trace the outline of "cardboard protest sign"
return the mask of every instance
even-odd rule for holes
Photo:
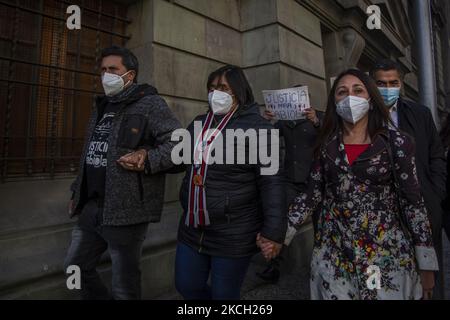
[[[301,87],[278,90],[264,90],[262,91],[264,98],[266,109],[273,112],[278,120],[296,120],[305,118],[304,110],[310,108],[310,103],[308,91],[308,86]]]

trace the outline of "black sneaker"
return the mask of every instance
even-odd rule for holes
[[[270,283],[274,284],[278,282],[280,275],[279,267],[272,263],[272,260],[267,267],[266,269],[261,272],[257,272],[256,275],[263,280]]]

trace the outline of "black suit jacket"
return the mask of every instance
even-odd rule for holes
[[[275,128],[279,129],[280,136],[284,137],[285,157],[284,163],[286,176],[289,182],[297,184],[307,184],[310,173],[314,155],[314,149],[323,119],[324,113],[316,110],[317,117],[319,118],[320,124],[316,129],[308,119],[303,119],[292,121],[284,120],[280,120],[275,123]]]
[[[443,147],[430,111],[427,107],[423,106],[411,101],[400,98],[397,105],[398,117],[398,125],[400,130],[410,135],[414,138],[416,145],[416,160],[417,172],[421,188],[432,226],[434,242],[438,245],[441,233],[443,212],[441,204],[446,195],[446,164]]]

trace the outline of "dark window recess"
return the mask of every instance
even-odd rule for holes
[[[2,182],[28,177],[52,178],[58,175],[71,175],[76,172],[83,143],[88,118],[94,103],[94,95],[102,92],[99,74],[99,57],[102,48],[114,45],[125,45],[128,38],[125,34],[128,21],[126,17],[126,7],[109,0],[0,0],[0,176]],[[80,5],[81,11],[81,30],[70,30],[66,28],[67,7],[72,4]]]

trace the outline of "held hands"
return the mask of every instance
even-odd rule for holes
[[[144,163],[147,158],[147,152],[145,149],[141,149],[134,152],[129,153],[123,156],[119,159],[117,161],[118,164],[121,165],[124,169],[132,171],[144,171],[145,167]]]
[[[433,271],[420,271],[421,282],[423,290],[423,295],[422,299],[425,300],[431,300],[432,298],[434,286],[435,286],[434,273]]]
[[[256,243],[259,248],[260,248],[263,255],[265,259],[269,261],[279,255],[280,252],[282,248],[282,244],[277,243],[266,238],[262,237],[260,233],[257,234],[257,239]]]

